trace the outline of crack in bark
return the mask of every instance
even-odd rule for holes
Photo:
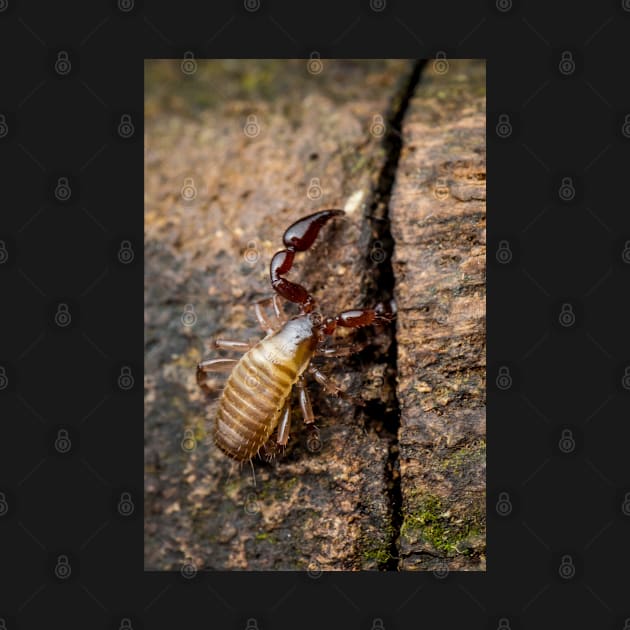
[[[417,88],[426,60],[417,60],[392,101],[386,117],[386,130],[383,141],[386,158],[368,203],[365,226],[369,232],[365,240],[368,245],[368,268],[373,267],[376,271],[364,280],[364,291],[367,303],[389,302],[394,296],[395,278],[391,262],[394,244],[390,229],[389,205],[403,145],[402,132],[402,123],[410,101]],[[388,456],[384,471],[389,497],[390,514],[389,543],[386,558],[379,562],[379,570],[387,571],[398,570],[400,556],[398,542],[402,520],[402,496],[399,461],[398,431],[400,424],[400,409],[396,391],[397,357],[396,320],[385,333],[390,336],[391,342],[384,359],[375,357],[375,362],[387,365],[383,387],[386,398],[378,402],[369,403],[365,410],[368,422],[381,422],[389,443]],[[372,255],[378,248],[384,252],[384,259]]]

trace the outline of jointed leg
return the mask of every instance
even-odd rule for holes
[[[255,303],[254,307],[256,316],[262,329],[268,334],[274,331],[275,329],[268,317],[263,308],[263,304],[268,303],[271,299],[265,299]]]
[[[359,343],[353,343],[346,345],[342,345],[323,348],[318,349],[315,354],[319,356],[323,356],[328,358],[349,356],[358,353],[368,345],[367,341]]]
[[[280,446],[284,446],[288,443],[291,425],[291,408],[289,400],[287,400],[278,426],[276,443]]]
[[[287,317],[283,307],[282,303],[278,294],[274,294],[272,300],[273,302],[274,312],[278,321],[283,323],[287,321]]]
[[[365,401],[349,394],[330,381],[322,372],[313,366],[309,366],[309,372],[312,374],[319,384],[323,386],[327,393],[343,398],[358,406],[365,406]]]
[[[221,349],[234,350],[244,352],[248,351],[251,347],[251,344],[249,342],[245,342],[222,339],[214,339],[211,347]]]
[[[334,318],[330,317],[326,319],[324,331],[327,334],[332,334],[337,326],[352,328],[358,328],[368,326],[374,324],[386,324],[391,322],[394,318],[395,314],[390,307],[379,303],[374,309],[358,309],[345,311],[341,313]]]
[[[197,382],[201,389],[207,393],[211,393],[210,389],[207,385],[207,373],[212,372],[230,372],[238,361],[237,359],[223,358],[205,360],[198,364],[196,374]]]
[[[276,439],[271,438],[264,443],[261,447],[261,449],[263,456],[266,461],[271,462],[275,457],[280,447],[285,447],[289,440],[291,420],[291,412],[290,401],[288,399],[283,409],[276,433]]]
[[[308,425],[314,423],[315,420],[310,399],[303,376],[301,376],[296,384],[298,392],[300,408],[304,419],[304,423]]]

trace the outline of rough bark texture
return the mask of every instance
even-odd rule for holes
[[[482,568],[485,517],[484,362],[484,189],[483,85],[477,64],[452,65],[446,76],[432,76],[430,63],[404,119],[401,161],[399,123],[418,75],[418,65],[405,61],[324,62],[321,73],[310,73],[307,61],[272,62],[252,61],[197,62],[195,73],[185,75],[177,62],[147,63],[145,147],[145,569],[178,569],[190,562],[198,569],[309,569],[313,570],[434,569],[444,559],[449,568]],[[298,255],[290,277],[312,290],[324,315],[390,298],[395,284],[399,315],[395,326],[350,333],[371,343],[358,356],[321,361],[323,370],[345,389],[367,400],[365,409],[326,395],[316,383],[309,384],[322,444],[310,443],[295,404],[290,444],[272,465],[255,458],[255,489],[250,466],[238,467],[214,446],[211,437],[216,401],[227,376],[215,376],[216,396],[206,396],[195,384],[196,363],[207,356],[240,356],[206,349],[214,336],[245,341],[262,337],[252,308],[255,301],[271,295],[267,267],[289,223],[318,209],[345,207],[348,215],[325,226],[312,250]],[[439,202],[432,192],[437,177],[446,177],[449,198]]]
[[[374,569],[384,566],[394,537],[385,471],[392,435],[350,403],[326,396],[318,385],[312,384],[314,408],[321,433],[321,448],[309,450],[299,412],[294,408],[292,436],[287,449],[272,466],[254,459],[257,489],[253,487],[251,468],[235,465],[212,444],[211,433],[217,397],[226,377],[216,376],[216,397],[206,397],[195,384],[195,369],[213,336],[243,340],[262,336],[253,313],[253,302],[271,294],[268,276],[269,259],[282,245],[282,234],[291,222],[317,209],[347,207],[347,217],[325,227],[312,250],[298,256],[290,277],[313,290],[325,315],[365,304],[362,292],[371,229],[364,216],[386,158],[383,142],[386,113],[414,67],[408,62],[324,62],[321,74],[309,74],[306,62],[201,62],[192,76],[182,75],[178,64],[162,62],[147,67],[146,156],[146,362],[145,367],[146,569],[180,569],[187,561],[202,569]],[[370,399],[382,399],[384,365],[378,365],[379,352],[373,349],[353,358],[328,360],[324,368],[344,388]],[[367,332],[375,347],[386,351],[390,335]]]
[[[403,126],[403,146],[390,206],[391,231],[395,242],[393,266],[398,314],[397,329],[400,472],[402,496],[399,547],[401,570],[476,570],[485,569],[485,105],[485,79],[483,62],[451,62],[447,73],[438,73],[444,67],[429,63],[407,112]]]

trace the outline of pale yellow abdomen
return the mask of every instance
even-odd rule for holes
[[[295,383],[308,364],[302,352],[296,353],[284,347],[276,334],[262,340],[246,353],[235,366],[229,377],[220,399],[216,418],[214,440],[218,447],[231,457],[239,461],[249,460],[255,455],[277,427],[282,411]]]

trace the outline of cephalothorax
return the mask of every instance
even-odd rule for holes
[[[332,394],[343,395],[343,391],[330,382],[310,361],[315,355],[332,356],[344,356],[357,352],[357,345],[349,345],[337,348],[324,348],[322,343],[326,335],[332,335],[337,326],[353,328],[391,321],[393,314],[380,305],[375,308],[344,311],[335,317],[322,318],[315,310],[315,300],[304,287],[283,277],[291,269],[296,252],[302,252],[311,247],[323,225],[332,218],[344,214],[344,210],[323,210],[296,221],[284,232],[283,241],[285,248],[274,255],[270,264],[270,277],[272,286],[276,293],[273,297],[256,303],[255,311],[261,326],[268,334],[256,344],[218,339],[214,340],[214,347],[244,351],[244,355],[239,359],[220,358],[203,361],[197,366],[197,382],[207,391],[207,373],[213,371],[231,371],[219,400],[214,429],[214,440],[217,446],[236,461],[250,460],[270,439],[276,430],[275,445],[286,446],[289,438],[291,417],[290,399],[293,387],[297,387],[300,407],[306,424],[315,431],[314,416],[304,377],[307,370]],[[300,314],[287,320],[278,296],[300,306]],[[273,305],[273,315],[271,320],[263,307]]]

